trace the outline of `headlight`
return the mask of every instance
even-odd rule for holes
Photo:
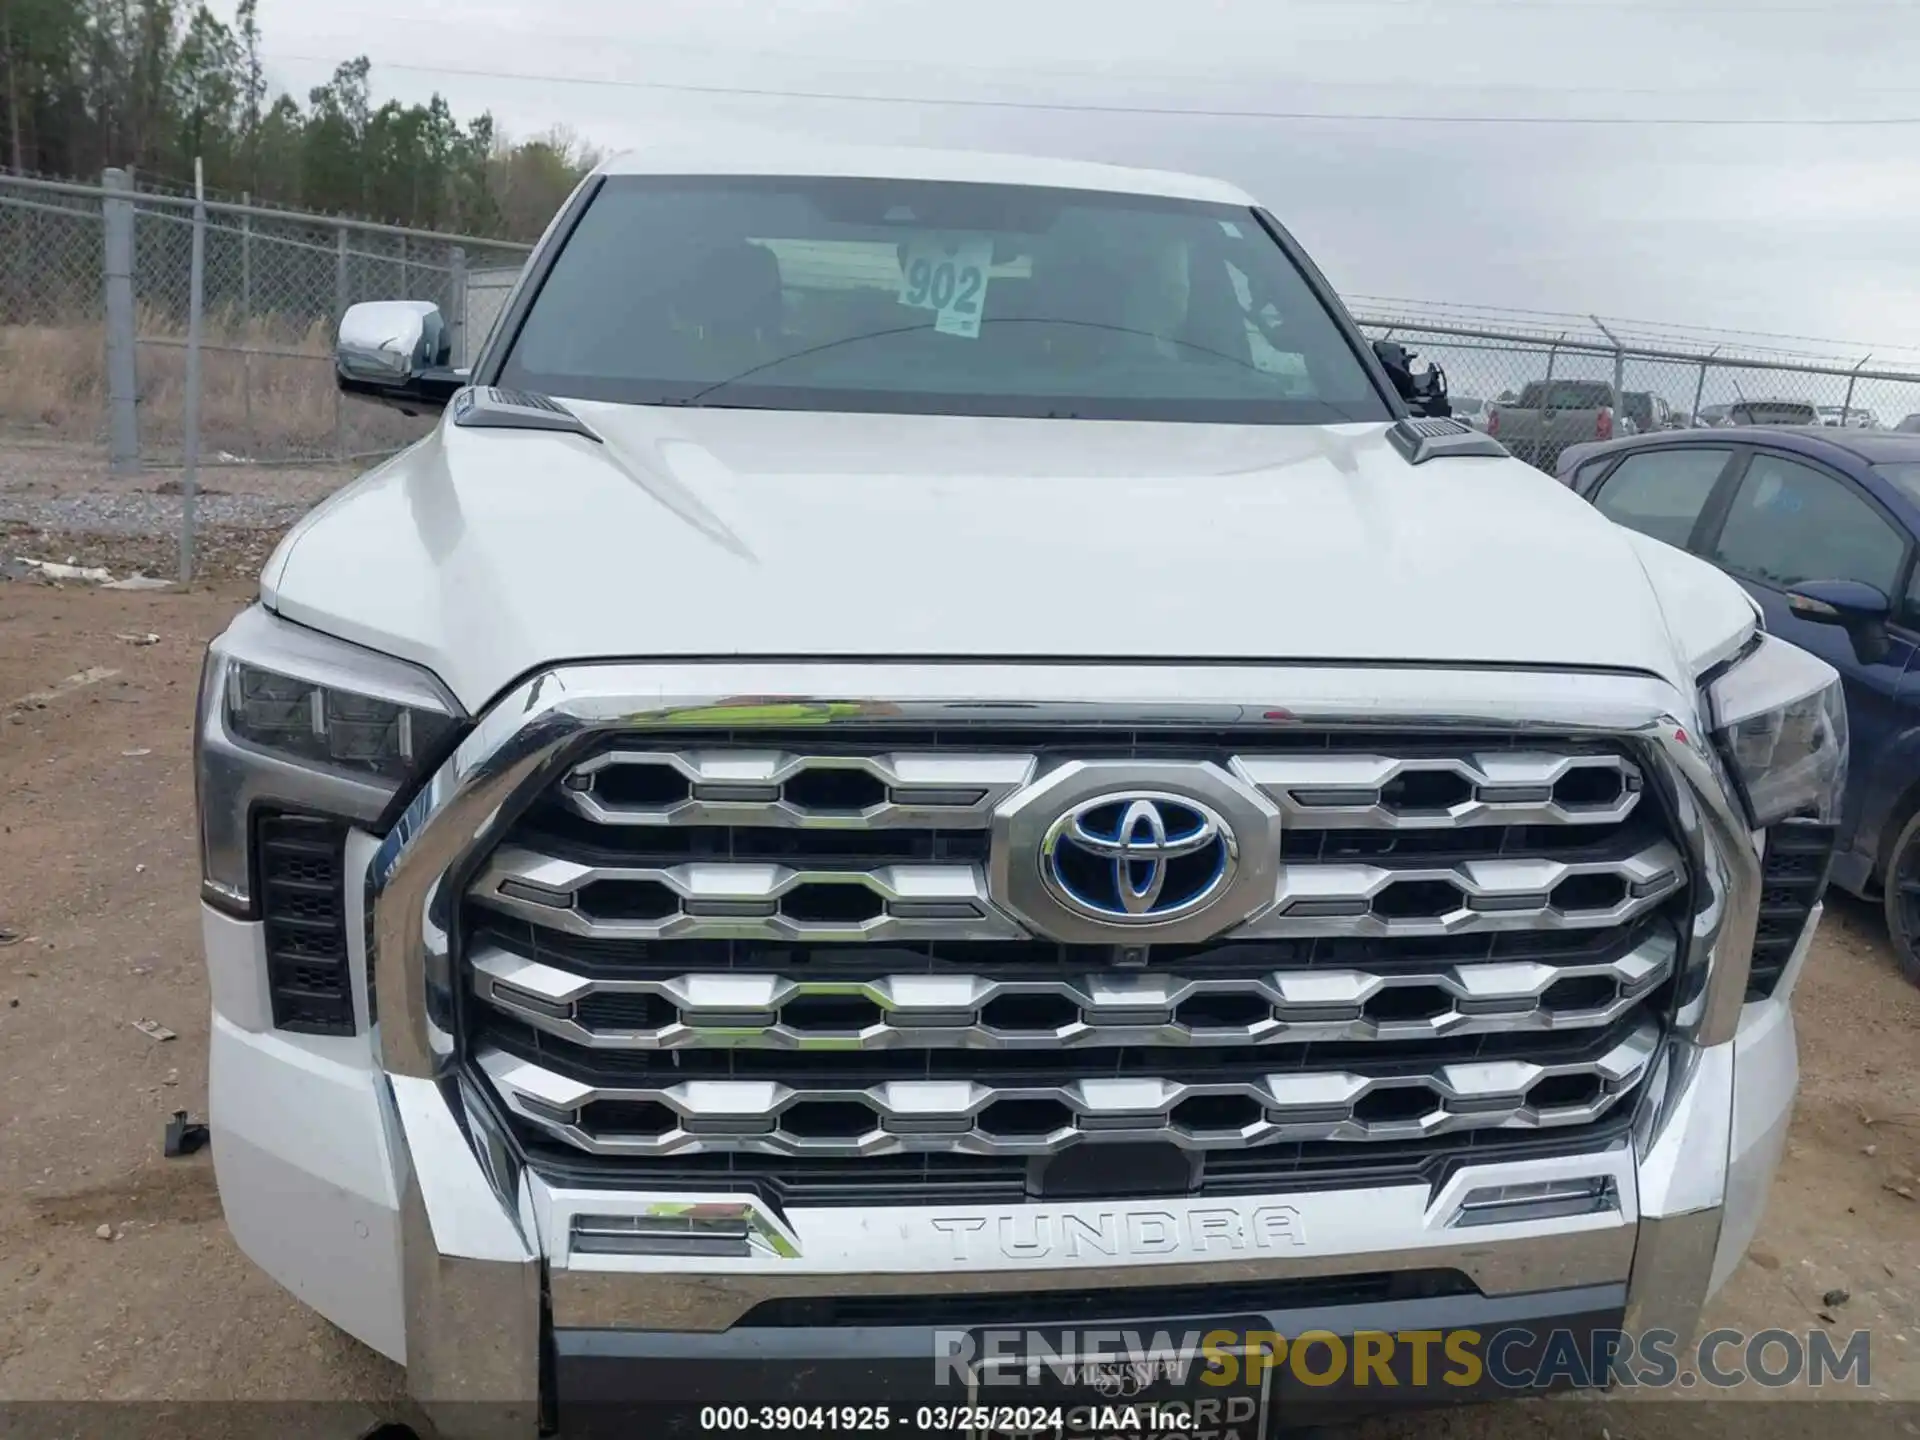
[[[1844,695],[1837,671],[1816,656],[1774,637],[1763,636],[1755,648],[1709,686],[1709,707],[1720,752],[1741,789],[1754,827],[1760,830],[1790,817],[1830,822],[1837,820],[1846,777],[1848,726]]]
[[[225,908],[250,910],[253,905],[251,838],[256,816],[264,811],[323,816],[375,826],[402,802],[412,786],[442,760],[467,722],[462,710],[433,676],[411,665],[279,619],[257,605],[245,611],[209,648],[202,675],[195,748],[205,896]]]

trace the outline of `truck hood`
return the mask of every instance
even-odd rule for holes
[[[1547,476],[1513,459],[1476,457],[1408,464],[1386,438],[1386,425],[1234,426],[625,407],[575,403],[605,444],[570,435],[441,426],[426,440],[335,495],[294,528],[266,566],[262,600],[286,618],[423,665],[474,711],[526,673],[557,662],[617,658],[1025,658],[1467,663],[1634,669],[1689,685],[1701,654],[1752,628],[1752,607],[1734,583],[1672,551],[1649,566],[1640,543]],[[1687,625],[1670,627],[1655,586],[1677,568],[1686,583]]]

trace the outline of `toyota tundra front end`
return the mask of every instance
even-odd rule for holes
[[[1763,632],[1739,588],[1691,558],[1624,531],[1462,425],[1361,340],[1315,270],[1265,211],[1216,182],[1028,160],[881,151],[832,160],[760,150],[611,163],[568,202],[472,369],[450,372],[431,306],[357,306],[342,327],[342,384],[392,404],[447,407],[432,435],[308,517],[268,562],[260,599],[209,650],[197,743],[215,1162],[229,1227],[252,1259],[325,1317],[398,1363],[442,1427],[516,1436],[588,1428],[598,1404],[885,1407],[939,1429],[1076,1334],[1688,1333],[1753,1236],[1783,1143],[1797,1073],[1790,999],[1817,918],[1847,730],[1833,671]]]

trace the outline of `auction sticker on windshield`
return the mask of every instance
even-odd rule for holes
[[[951,238],[925,234],[910,242],[901,266],[901,282],[898,299],[904,307],[934,311],[936,331],[965,338],[978,338],[988,286],[994,244],[990,237]]]

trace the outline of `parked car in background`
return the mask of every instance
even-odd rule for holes
[[[1819,409],[1810,402],[1788,399],[1739,400],[1728,408],[1728,424],[1734,426],[1820,426],[1822,422]]]
[[[1894,428],[1899,432],[1908,433],[1920,433],[1920,413],[1906,415]]]
[[[1702,407],[1695,412],[1693,419],[1694,426],[1700,428],[1714,428],[1723,427],[1731,423],[1728,419],[1729,405],[1711,405]]]
[[[1920,434],[1819,427],[1809,429],[1749,428],[1638,437],[1568,450],[1561,458],[1561,478],[1616,522],[1702,557],[1740,581],[1762,609],[1768,631],[1826,659],[1842,673],[1850,714],[1851,760],[1831,871],[1835,885],[1882,903],[1900,963],[1909,979],[1920,985],[1920,566]]]
[[[1526,384],[1514,405],[1498,405],[1490,411],[1485,429],[1513,455],[1552,473],[1563,449],[1582,442],[1603,441],[1634,432],[1624,412],[1621,397],[1609,381],[1553,380]]]
[[[1452,417],[1483,431],[1486,427],[1488,404],[1485,400],[1473,397],[1449,396]]]
[[[1879,428],[1879,421],[1872,411],[1856,407],[1852,408],[1841,406],[1820,406],[1818,410],[1821,425],[1829,427],[1875,429]]]
[[[1648,391],[1629,391],[1624,393],[1624,406],[1627,416],[1632,420],[1637,431],[1643,433],[1680,428],[1683,422],[1664,397]]]

